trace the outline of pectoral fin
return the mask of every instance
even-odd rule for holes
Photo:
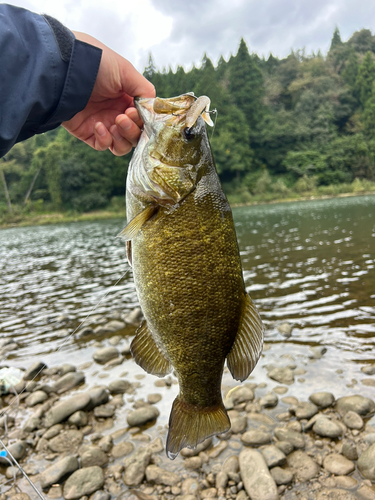
[[[227,365],[234,379],[244,381],[250,374],[254,368],[260,356],[263,343],[264,326],[261,320],[258,312],[247,293],[245,297],[245,302],[241,318],[240,325],[235,341],[227,358]]]
[[[127,240],[129,241],[126,241],[126,254],[128,262],[130,267],[132,267],[132,247],[131,240]]]
[[[158,209],[156,205],[151,204],[146,206],[146,208],[134,217],[127,225],[117,236],[120,237],[126,241],[133,239],[141,228],[154,214]]]
[[[137,364],[149,373],[157,376],[162,377],[169,373],[173,369],[170,361],[165,358],[156,344],[149,329],[146,321],[144,321],[136,332],[136,335],[131,344],[131,352]]]

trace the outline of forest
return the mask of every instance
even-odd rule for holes
[[[286,58],[280,59],[270,54],[267,59],[250,52],[244,40],[240,41],[238,51],[227,60],[221,57],[215,67],[206,54],[198,68],[194,66],[188,71],[181,67],[157,70],[151,57],[143,73],[155,86],[158,97],[169,97],[192,91],[197,95],[208,95],[211,99],[211,109],[217,108],[217,119],[211,142],[218,173],[230,203],[246,203],[348,193],[375,192],[375,37],[369,29],[358,30],[344,43],[336,27],[327,54],[317,53],[306,55],[304,50],[292,51]],[[118,210],[124,207],[125,178],[131,155],[119,158],[108,152],[97,152],[74,138],[61,128],[15,145],[0,163],[0,220],[17,220],[22,214],[53,211],[77,213],[101,209]]]

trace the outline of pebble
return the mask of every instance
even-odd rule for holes
[[[145,475],[145,471],[150,461],[151,457],[151,452],[145,447],[141,447],[136,450],[131,456],[126,458],[123,463],[124,463],[125,471],[123,478],[125,484],[130,487],[138,486],[142,481]]]
[[[185,468],[194,470],[195,469],[199,469],[202,465],[202,461],[201,457],[197,456],[195,456],[193,457],[185,458],[184,463]]]
[[[54,452],[58,453],[67,452],[71,452],[76,449],[83,439],[83,435],[81,431],[75,430],[67,430],[62,432],[53,438],[48,442],[48,447]]]
[[[76,471],[68,478],[64,485],[63,494],[65,500],[72,500],[79,499],[84,496],[93,493],[102,487],[104,483],[104,474],[102,469],[97,466],[92,466],[94,467],[83,468]]]
[[[355,468],[354,463],[346,458],[342,455],[337,453],[333,453],[326,456],[323,462],[323,467],[329,472],[336,475],[346,475],[352,472]]]
[[[121,379],[117,379],[110,382],[108,386],[108,389],[111,394],[123,394],[127,392],[132,387],[131,383],[125,380]]]
[[[267,465],[262,455],[259,451],[247,448],[242,450],[239,456],[239,462],[241,475],[245,489],[251,500],[276,500],[279,498],[276,484],[268,469]]]
[[[93,355],[93,358],[96,362],[101,363],[105,363],[111,360],[120,356],[120,352],[117,348],[113,346],[108,346],[110,347],[105,347],[97,350]]]
[[[25,372],[23,376],[23,380],[32,380],[47,367],[42,361],[37,361],[27,370]]]
[[[229,414],[231,425],[231,430],[234,434],[238,434],[243,432],[246,430],[247,426],[247,417],[242,415],[239,415],[232,418],[229,413],[231,412],[227,413]]]
[[[31,407],[35,406],[38,404],[42,403],[48,399],[48,395],[43,391],[39,390],[32,393],[26,398],[25,402],[26,406]]]
[[[294,377],[293,372],[290,368],[284,367],[279,367],[271,370],[268,374],[269,377],[279,383],[289,385],[293,383],[294,381]]]
[[[189,448],[183,448],[180,453],[183,457],[190,457],[195,456],[204,451],[211,446],[212,442],[212,438],[209,438],[204,441],[203,442],[198,444],[196,448],[191,449]]]
[[[357,462],[358,469],[361,473],[366,479],[370,479],[371,481],[375,481],[375,444],[373,444],[361,454]]]
[[[361,371],[366,374],[369,375],[375,375],[375,365],[364,365],[366,366],[361,367]]]
[[[119,458],[128,455],[134,451],[134,446],[131,442],[127,442],[125,441],[120,443],[113,446],[111,453],[114,458]]]
[[[252,446],[259,446],[270,443],[272,439],[272,437],[271,433],[267,431],[257,430],[250,430],[246,432],[241,436],[241,440],[245,445]]]
[[[288,322],[284,322],[280,324],[277,327],[278,332],[286,338],[290,338],[293,330],[292,325]]]
[[[260,450],[266,462],[268,467],[270,468],[283,465],[286,463],[286,458],[285,454],[276,446],[274,445],[270,445],[265,447]]]
[[[375,403],[371,399],[364,397],[360,395],[353,395],[340,398],[336,401],[335,409],[343,416],[349,411],[353,411],[361,415],[366,416],[371,413],[375,412]]]
[[[348,441],[343,443],[341,453],[349,460],[357,460],[358,458],[358,452],[356,447],[354,443]]]
[[[89,411],[98,406],[105,404],[109,401],[109,394],[106,389],[105,387],[98,387],[89,391],[88,393],[90,397],[90,402],[87,408],[84,409],[87,411]]]
[[[72,414],[68,419],[69,423],[78,427],[82,427],[86,426],[88,422],[88,418],[87,414],[84,411],[80,410]]]
[[[308,402],[301,402],[296,405],[291,406],[289,410],[291,413],[295,415],[298,420],[305,419],[309,419],[311,418],[318,413],[318,407],[314,403]]]
[[[317,419],[313,426],[313,431],[317,434],[322,437],[337,438],[343,434],[343,430],[341,426],[336,422],[327,417],[323,416]]]
[[[27,450],[27,446],[26,442],[22,441],[18,441],[8,446],[8,449],[11,455],[13,455],[16,460],[19,461],[25,456]],[[5,465],[9,465],[9,461],[4,458],[0,456],[0,464]]]
[[[239,469],[239,465],[238,456],[236,455],[232,455],[226,459],[222,467],[222,470],[227,473],[238,473]]]
[[[201,489],[199,482],[194,478],[189,478],[185,479],[182,483],[181,487],[181,491],[183,495],[190,495],[188,496],[194,495],[195,499],[198,495]]]
[[[102,467],[108,463],[108,458],[106,454],[99,447],[95,446],[91,446],[84,451],[80,457],[81,459],[81,463],[82,467],[86,467],[97,466]]]
[[[289,466],[293,471],[296,477],[300,481],[307,481],[312,479],[318,476],[320,468],[318,464],[309,456],[305,452],[298,450],[291,453],[287,458],[287,462]]]
[[[237,386],[230,391],[230,395],[228,396],[227,394],[227,398],[229,398],[233,403],[235,405],[245,402],[252,401],[254,398],[254,392],[249,387],[243,386]]]
[[[109,403],[107,404],[98,406],[94,408],[94,414],[96,418],[107,418],[111,417],[115,414],[115,410],[116,410],[115,406]]]
[[[283,455],[288,455],[293,451],[294,447],[292,443],[288,441],[284,441],[283,440],[276,442],[275,445],[278,448],[285,454]]]
[[[40,476],[40,482],[43,489],[51,486],[56,483],[59,483],[62,478],[71,473],[75,471],[79,468],[78,459],[74,456],[68,456],[59,460],[49,467],[42,472]]]
[[[228,446],[228,442],[226,441],[220,441],[220,443],[216,446],[208,451],[208,454],[210,458],[217,458]]]
[[[59,394],[61,394],[72,389],[73,388],[79,386],[85,382],[85,376],[83,372],[70,371],[65,373],[62,377],[53,384],[52,389]]]
[[[349,410],[344,416],[343,418],[343,422],[348,428],[353,429],[361,429],[365,425],[364,424],[363,420],[359,414],[353,411]]]
[[[292,470],[288,468],[274,467],[270,472],[277,485],[284,485],[289,484],[292,482],[293,478],[293,474]]]
[[[147,422],[155,420],[159,415],[159,410],[154,406],[150,405],[146,405],[142,407],[130,412],[127,416],[127,420],[128,424],[132,427],[141,426],[147,423]]]
[[[274,431],[276,437],[281,441],[287,441],[291,443],[295,449],[301,449],[305,447],[305,442],[303,436],[299,433],[292,430],[288,430],[287,428],[276,428]]]
[[[154,483],[159,485],[161,484],[167,486],[174,486],[178,484],[181,480],[179,476],[175,473],[159,467],[155,465],[149,465],[146,469],[146,478],[148,482]],[[195,458],[197,457],[192,457]]]
[[[46,416],[45,423],[46,427],[51,427],[56,424],[64,420],[77,411],[87,407],[90,402],[90,393],[80,393],[68,399],[63,400],[55,405],[48,411]]]

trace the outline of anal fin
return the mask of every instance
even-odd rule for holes
[[[138,329],[136,335],[131,344],[131,352],[137,364],[143,368],[147,372],[157,376],[162,377],[171,372],[172,368],[170,361],[165,358],[156,344],[149,329],[146,321],[144,321]]]
[[[250,374],[254,368],[261,354],[263,343],[264,326],[257,310],[248,294],[246,294],[239,329],[236,336],[235,341],[227,358],[227,365],[234,379],[244,381]]]

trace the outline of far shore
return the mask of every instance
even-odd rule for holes
[[[75,222],[103,220],[121,218],[126,219],[126,211],[125,207],[120,210],[111,210],[105,209],[87,212],[86,213],[58,212],[40,213],[36,212],[27,214],[23,213],[17,214],[5,221],[0,219],[0,229],[7,229],[16,227],[20,227]],[[272,200],[260,200],[243,203],[231,203],[232,208],[247,206],[262,205],[320,200],[371,195],[375,195],[374,191],[364,191],[366,192],[347,193],[343,193],[332,195],[314,195],[286,198],[276,198]]]

